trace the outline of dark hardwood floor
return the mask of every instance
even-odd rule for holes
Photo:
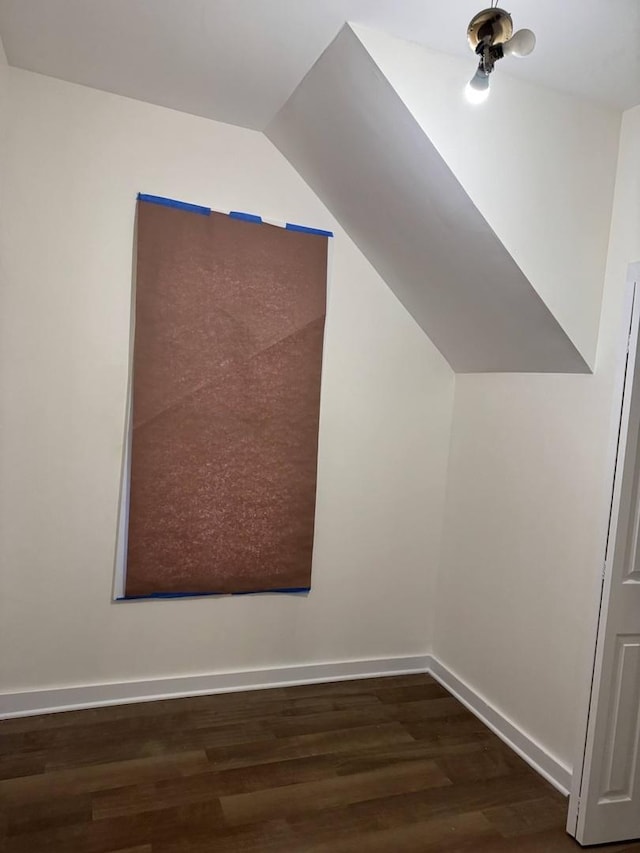
[[[551,853],[581,850],[564,832],[567,802],[428,676],[410,676],[156,702],[12,720],[0,721],[0,849],[5,853],[263,853],[404,853],[408,851],[472,851],[476,853]],[[640,844],[623,844],[598,850],[640,851]]]

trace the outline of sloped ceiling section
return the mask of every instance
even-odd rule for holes
[[[468,104],[462,93],[475,64],[470,50],[466,59],[442,54],[378,30],[352,25],[353,31],[440,154],[541,298],[591,367],[595,362],[610,229],[620,130],[620,113],[574,96],[514,78],[510,73],[523,65],[540,63],[538,49],[530,59],[507,59],[500,64],[491,83],[491,97],[479,107]],[[540,42],[545,42],[549,33],[540,31]]]
[[[265,132],[321,198],[456,372],[543,372],[588,373],[588,365],[463,188],[456,177],[350,27],[346,26],[330,45]]]

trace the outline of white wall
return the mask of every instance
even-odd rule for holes
[[[8,103],[9,81],[10,71],[8,66],[3,44],[0,37],[0,210],[4,204],[5,193],[3,183],[3,176],[4,172],[2,165],[6,160],[6,139],[8,131],[9,122],[8,115]],[[4,257],[0,249],[0,293],[4,288],[5,283],[4,274]],[[0,468],[0,477],[3,474]]]
[[[457,376],[442,569],[439,581],[434,651],[437,657],[490,702],[568,766],[574,761],[575,736],[595,641],[590,632],[606,527],[610,481],[606,460],[609,446],[613,379],[622,338],[622,306],[627,264],[640,259],[640,106],[624,116],[595,376],[540,376],[510,375]]]
[[[429,608],[440,539],[453,390],[452,372],[386,286],[287,162],[262,135],[10,68],[10,133],[0,240],[7,276],[0,313],[1,444],[0,449],[0,692],[323,661],[337,661],[420,654],[428,651]],[[112,604],[111,595],[127,369],[134,200],[139,191],[336,230],[328,313],[321,418],[317,528],[312,594],[307,598],[278,596]]]
[[[8,114],[8,107],[7,103],[8,91],[9,69],[1,37],[0,40],[0,151],[1,153],[8,125],[7,112]],[[1,201],[1,193],[0,195],[0,203]]]
[[[614,185],[620,113],[508,76],[518,62],[536,62],[535,53],[529,60],[505,59],[492,75],[490,99],[480,107],[467,104],[462,93],[476,66],[471,51],[467,61],[431,51],[419,45],[390,37],[386,34],[356,25],[354,31],[504,245],[590,366],[594,365]]]
[[[0,316],[0,692],[312,662],[409,655],[427,652],[434,619],[434,567],[438,559],[454,377],[444,362],[322,205],[267,140],[258,134],[0,66],[0,80],[10,77],[9,152],[1,164],[0,256],[5,264]],[[138,190],[335,229],[334,258],[328,315],[322,407],[316,554],[310,598],[264,597],[111,604],[111,592],[126,383],[134,196]],[[434,652],[454,672],[567,764],[571,764],[574,730],[591,638],[587,636],[604,525],[605,473],[612,381],[626,264],[640,258],[640,108],[625,116],[596,376],[458,376]]]

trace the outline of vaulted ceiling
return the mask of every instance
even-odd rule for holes
[[[468,58],[470,70],[474,64],[464,39],[468,21],[488,0],[293,0],[0,0],[0,30],[10,65],[246,127],[264,129],[346,21],[383,30],[390,35],[419,42],[432,49]],[[640,2],[636,0],[514,0],[508,6],[517,27],[530,27],[538,33],[536,53],[530,60],[512,63],[510,73],[540,84],[590,98],[622,109],[640,103]]]
[[[453,58],[448,63],[432,52],[363,28],[345,26],[265,131],[271,139],[326,204],[456,372],[588,372],[597,333],[617,144],[617,124],[606,111],[587,107],[585,113],[571,104],[573,99],[550,92],[532,93],[505,79],[479,116],[460,97],[459,85],[465,74],[465,63]],[[524,97],[529,109],[507,122]],[[582,143],[586,129],[600,145]],[[428,96],[423,82],[432,80]]]
[[[476,65],[464,38],[468,21],[483,3],[469,0],[161,0],[0,0],[0,32],[10,65],[152,103],[265,132],[319,196],[456,371],[588,372],[594,363],[614,178],[620,110],[640,102],[640,0],[514,0],[510,8],[516,27],[532,27],[539,37],[536,52],[526,60],[510,59],[499,72],[489,107],[471,115],[459,94]]]

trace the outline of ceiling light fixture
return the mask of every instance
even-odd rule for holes
[[[511,14],[495,6],[483,10],[474,16],[467,29],[467,37],[470,47],[479,58],[479,64],[475,74],[466,87],[465,94],[468,101],[475,104],[483,102],[489,95],[489,76],[493,71],[496,61],[506,56],[524,57],[532,52],[536,43],[535,33],[528,29],[522,29],[514,33]]]

